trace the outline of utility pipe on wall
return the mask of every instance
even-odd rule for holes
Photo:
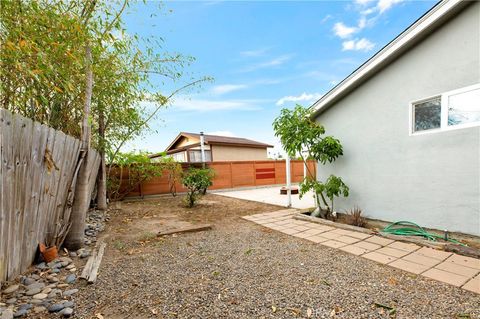
[[[291,194],[291,175],[290,158],[288,154],[287,153],[286,162],[286,171],[287,197],[287,207],[291,207],[292,203]]]
[[[205,156],[204,139],[204,133],[202,132],[200,132],[200,140],[201,156],[201,160],[204,167],[205,165]]]

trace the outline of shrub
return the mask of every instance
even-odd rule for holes
[[[366,227],[367,223],[367,222],[366,218],[362,216],[362,212],[363,213],[361,209],[357,207],[355,207],[349,211],[346,212],[345,218],[345,222],[350,225],[361,227]]]
[[[188,192],[185,198],[185,202],[186,206],[190,208],[194,206],[196,202],[202,195],[208,187],[212,185],[212,180],[214,175],[212,169],[200,169],[191,167],[190,169],[183,174],[182,181],[182,185],[187,188]]]

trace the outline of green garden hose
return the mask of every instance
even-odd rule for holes
[[[431,241],[436,241],[437,239],[441,239],[445,240],[444,236],[439,235],[427,232],[427,231],[418,225],[412,222],[406,221],[400,221],[393,223],[384,228],[381,232],[395,235],[404,236],[420,236],[425,238]],[[464,246],[467,246],[454,239],[447,238],[446,240],[450,242]]]

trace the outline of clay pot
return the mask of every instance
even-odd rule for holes
[[[43,258],[47,263],[52,261],[58,258],[58,250],[56,246],[52,246],[47,248],[44,244],[40,244],[39,246],[41,254],[42,254]]]

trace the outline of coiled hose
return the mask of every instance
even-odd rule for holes
[[[404,236],[420,236],[425,238],[431,241],[435,241],[439,239],[445,240],[444,236],[439,235],[427,232],[427,231],[418,225],[412,222],[406,221],[399,221],[394,223],[393,223],[384,228],[381,232],[395,235]],[[467,246],[454,239],[447,238],[446,240],[450,242],[464,246]]]

